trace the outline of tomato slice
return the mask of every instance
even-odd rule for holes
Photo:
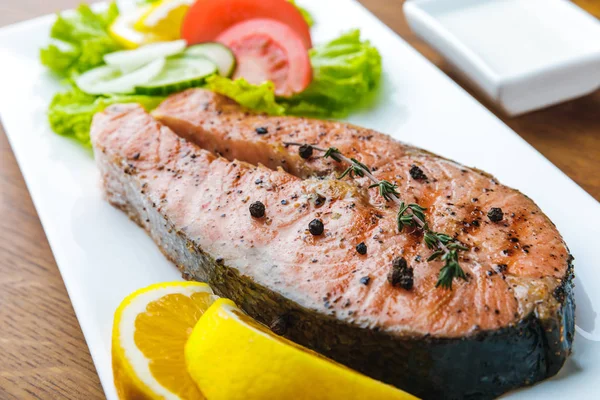
[[[273,19],[251,19],[234,25],[217,37],[217,41],[229,47],[236,56],[237,67],[234,73],[234,78],[244,77],[250,83],[259,84],[269,80],[275,84],[275,94],[282,96],[287,96],[303,91],[311,81],[311,66],[309,56],[301,38],[287,25]]]
[[[290,3],[286,0],[197,0],[189,9],[185,17],[182,27],[182,36],[190,45],[215,40],[219,35],[232,26],[245,20],[257,18],[267,18],[279,21],[287,25],[302,39],[304,46],[308,49],[312,46],[309,28],[299,11]]]

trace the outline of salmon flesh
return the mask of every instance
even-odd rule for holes
[[[384,134],[344,123],[291,117],[273,117],[251,113],[226,97],[196,88],[167,98],[151,116],[137,105],[114,105],[94,117],[91,136],[107,199],[148,232],[166,256],[176,264],[185,278],[208,282],[218,294],[232,299],[251,316],[271,327],[274,331],[368,375],[427,399],[491,398],[518,387],[530,385],[557,373],[570,353],[574,330],[573,270],[571,254],[554,225],[529,197],[499,183],[493,176],[396,141]],[[347,166],[317,153],[305,159],[293,143],[305,143],[324,148],[332,147],[370,167],[376,178],[396,183],[400,199],[426,207],[426,218],[432,230],[449,234],[469,249],[460,252],[459,262],[467,278],[454,280],[451,290],[436,286],[443,260],[427,261],[432,252],[424,242],[421,230],[410,228],[398,233],[395,204],[385,200],[365,177],[336,179]],[[390,283],[390,269],[401,257],[412,270],[410,285],[398,286]],[[264,204],[264,216],[251,216],[250,207],[255,201]],[[310,224],[316,219],[322,222],[323,232],[316,235]],[[487,215],[493,209],[501,209],[500,219]]]

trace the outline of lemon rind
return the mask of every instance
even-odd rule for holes
[[[148,303],[166,295],[179,293],[190,296],[195,293],[208,293],[218,299],[208,284],[197,282],[172,282],[170,283],[158,283],[137,291],[125,298],[115,313],[115,317],[113,329],[113,352],[118,349],[122,356],[122,367],[126,370],[126,374],[133,382],[137,389],[148,398],[159,398],[179,400],[179,396],[173,393],[156,381],[149,368],[149,361],[137,347],[134,341],[135,323],[135,316],[144,311]]]

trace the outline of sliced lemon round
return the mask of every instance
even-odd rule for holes
[[[202,394],[187,372],[184,355],[185,344],[197,321],[217,297],[208,285],[195,282],[174,282],[153,285],[132,294],[125,299],[116,311],[113,328],[112,347],[113,371],[115,383],[120,399],[182,399],[187,400],[204,399]]]
[[[145,44],[161,41],[166,41],[170,40],[150,31],[144,32],[135,29],[134,24],[152,7],[151,5],[142,7],[132,12],[119,15],[109,27],[108,32],[116,41],[126,48],[133,49]]]
[[[320,399],[324,400],[343,399],[415,399],[415,397],[381,382],[371,379],[273,333],[267,328],[246,315],[228,299],[217,299],[204,314],[192,332],[185,349],[185,357],[189,373],[209,400],[307,399]]]
[[[168,40],[175,40],[181,38],[181,27],[184,17],[194,0],[162,0],[151,5],[134,24],[134,28],[142,32],[149,32],[160,36]]]

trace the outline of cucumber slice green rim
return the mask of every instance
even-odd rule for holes
[[[187,56],[198,56],[205,57],[214,62],[218,68],[219,75],[227,77],[231,77],[235,71],[236,65],[236,58],[232,51],[227,47],[222,44],[214,42],[205,43],[194,45],[186,49],[183,54]]]
[[[216,73],[218,67],[210,60],[203,57],[173,57],[168,59],[162,71],[151,80],[139,85],[135,86],[135,92],[139,94],[152,95],[167,95],[184,90],[189,88],[201,86],[207,77]]]
[[[127,50],[119,51],[107,54],[104,57],[105,64],[117,67],[124,72],[129,72],[141,67],[159,58],[172,56],[183,52],[188,44],[185,40],[177,40],[166,42],[159,42],[146,45],[133,50]]]
[[[165,58],[159,58],[136,70],[125,74],[118,68],[113,66],[103,66],[95,68],[86,72],[75,79],[75,83],[83,92],[94,95],[111,94],[126,94],[134,92],[136,86],[144,83],[150,81],[161,73],[166,64]]]

